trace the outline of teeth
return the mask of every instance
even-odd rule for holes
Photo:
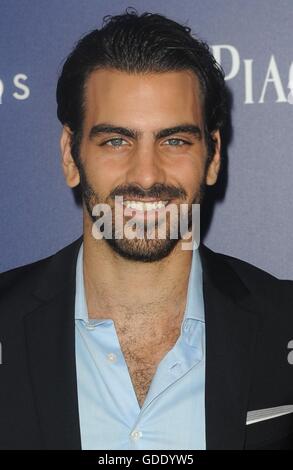
[[[135,209],[133,210],[146,211],[160,209],[166,206],[168,202],[168,201],[145,202],[139,201],[124,201],[124,206],[128,208]]]

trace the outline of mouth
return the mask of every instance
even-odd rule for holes
[[[143,212],[158,211],[163,209],[168,205],[170,201],[168,200],[158,200],[154,199],[150,200],[151,199],[147,200],[127,200],[123,201],[123,206],[127,208],[127,209],[131,209],[139,212]]]

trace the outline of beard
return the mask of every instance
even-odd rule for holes
[[[112,210],[112,232],[115,236],[103,239],[113,251],[123,258],[134,261],[147,262],[152,262],[159,261],[170,255],[182,238],[180,220],[176,223],[176,227],[171,227],[171,219],[166,213],[166,229],[164,239],[157,236],[147,237],[147,230],[146,221],[140,222],[138,228],[140,233],[143,233],[143,237],[139,237],[132,238],[126,237],[124,233],[118,237],[116,236],[115,215],[115,211]],[[113,201],[116,196],[123,196],[124,200],[131,200],[131,197],[140,198],[155,198],[159,200],[171,200],[178,197],[183,203],[187,204],[187,196],[185,188],[166,185],[158,183],[151,188],[145,191],[141,187],[133,185],[117,186],[106,199],[96,192],[90,184],[80,161],[78,167],[80,175],[80,186],[82,198],[88,213],[93,223],[97,222],[97,216],[93,215],[93,209],[95,205],[104,203],[109,204],[113,209]],[[206,187],[204,183],[206,174],[206,170],[198,189],[193,196],[192,202],[188,204],[187,217],[188,232],[192,225],[192,205],[201,203],[203,199]],[[155,234],[160,222],[155,217],[155,223],[152,227]],[[125,223],[124,219],[128,216],[124,216],[123,221],[123,227]],[[177,207],[180,210],[179,204]]]

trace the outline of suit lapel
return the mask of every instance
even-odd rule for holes
[[[75,358],[75,331],[74,314],[75,292],[75,268],[78,251],[82,238],[76,241],[58,253],[49,261],[43,276],[33,294],[41,301],[39,306],[25,316],[25,330],[27,342],[27,352],[32,384],[44,448],[49,449],[81,449],[79,422]]]
[[[200,251],[203,266],[205,315],[206,319],[206,437],[207,449],[242,449],[244,445],[246,416],[251,374],[253,367],[253,353],[256,341],[257,327],[257,316],[249,309],[250,299],[250,293],[228,263],[205,247],[201,247]]]

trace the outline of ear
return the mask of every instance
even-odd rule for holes
[[[213,157],[209,165],[206,177],[206,184],[209,185],[213,185],[216,183],[220,169],[221,163],[221,141],[220,134],[219,130],[213,132],[212,136],[215,141],[216,141],[215,150]]]
[[[79,171],[75,163],[71,153],[71,145],[72,131],[65,125],[62,132],[60,141],[60,145],[62,157],[62,165],[65,178],[67,185],[72,188],[78,185],[80,181]]]

